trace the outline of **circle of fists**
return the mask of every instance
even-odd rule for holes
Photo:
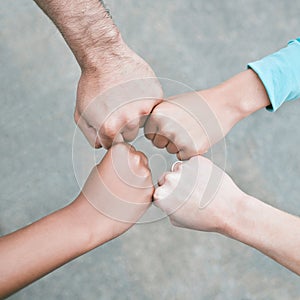
[[[97,148],[103,147],[108,150],[102,161],[93,169],[83,189],[84,194],[88,200],[97,210],[113,219],[129,224],[135,224],[152,203],[163,210],[167,214],[174,225],[203,230],[216,230],[218,221],[215,211],[218,201],[211,202],[224,189],[228,189],[228,185],[234,185],[230,178],[209,160],[203,156],[213,145],[223,138],[223,132],[216,116],[205,100],[196,92],[178,95],[167,99],[163,99],[161,86],[157,78],[147,78],[136,80],[131,80],[106,91],[88,103],[76,121],[91,145]],[[170,154],[175,154],[180,161],[171,171],[162,175],[155,190],[153,185],[151,173],[146,156],[128,144],[136,138],[141,127],[143,127],[145,137],[152,141],[153,145],[159,148],[165,148]],[[204,211],[211,216],[207,222],[203,217]]]

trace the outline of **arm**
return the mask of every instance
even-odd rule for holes
[[[279,210],[259,200],[248,195],[244,197],[236,200],[233,208],[237,212],[231,220],[228,219],[228,223],[223,233],[228,236],[255,248],[297,274],[300,275],[300,259],[299,255],[300,251],[300,218]]]
[[[176,226],[202,231],[208,231],[217,232],[242,242],[260,251],[294,272],[300,275],[300,261],[299,257],[300,245],[300,219],[294,216],[279,210],[252,197],[244,193],[237,187],[229,176],[214,165],[207,159],[201,156],[197,156],[184,163],[176,165],[174,172],[169,172],[164,175],[160,181],[159,185],[154,194],[155,204],[168,213],[171,223]],[[220,180],[212,200],[202,207],[201,203],[207,190],[207,184],[215,180]],[[212,170],[216,171],[223,175],[222,180],[217,176],[210,178]],[[191,180],[191,174],[199,174],[198,181]]]
[[[145,127],[145,133],[147,138],[151,139],[154,144],[160,148],[166,147],[169,152],[177,155],[179,159],[187,159],[195,155],[205,153],[211,145],[217,142],[225,136],[237,122],[258,110],[271,104],[263,84],[255,72],[250,69],[236,75],[228,80],[217,86],[206,90],[174,96],[168,99],[155,107]]]
[[[46,1],[42,0],[35,0],[38,6],[44,11],[57,27],[63,36],[66,42],[72,51],[82,70],[88,69],[89,70],[98,68],[99,64],[98,60],[112,58],[113,53],[118,51],[118,48],[122,47],[122,41],[120,33],[105,9],[99,0],[91,0],[85,1],[81,0],[77,1],[63,0],[50,0]]]
[[[60,266],[109,240],[109,234],[100,228],[102,221],[105,229],[105,220],[81,195],[74,203],[30,225],[15,232],[0,238],[0,263],[1,267],[0,284],[0,298],[7,296],[52,271]],[[89,219],[84,217],[88,215]],[[95,229],[95,234],[92,233]]]
[[[150,204],[153,190],[151,175],[144,155],[127,146],[120,144],[111,148],[98,166],[93,169],[81,193],[74,202],[62,209],[55,212],[24,228],[0,238],[0,299],[4,298],[29,284],[71,260],[108,241],[122,234],[132,226],[146,210]],[[112,163],[121,156],[124,164],[118,162],[117,166]],[[126,164],[127,160],[130,164],[130,170]],[[122,215],[118,214],[121,207]],[[139,176],[132,175],[137,172]],[[114,183],[110,188],[109,183]],[[126,184],[131,181],[131,185]],[[124,159],[127,155],[128,160]]]
[[[57,26],[72,51],[80,66],[82,71],[78,86],[76,107],[74,116],[75,120],[91,144],[96,147],[104,146],[108,148],[112,145],[114,138],[118,137],[118,141],[124,140],[129,141],[134,139],[140,126],[144,126],[145,116],[150,113],[154,105],[160,102],[162,95],[161,87],[153,71],[146,62],[128,47],[123,40],[119,31],[99,0],[78,1],[66,0],[34,0]],[[125,94],[123,83],[132,81],[132,83]],[[140,85],[147,88],[141,92]],[[151,78],[146,83],[144,78]],[[133,103],[133,99],[140,99]],[[118,88],[121,84],[122,88]]]
[[[189,93],[172,97],[155,107],[145,127],[146,136],[152,140],[153,144],[160,148],[166,147],[170,153],[177,153],[178,159],[187,159],[195,155],[205,153],[214,144],[224,137],[236,123],[258,110],[264,107],[274,111],[278,109],[283,103],[300,97],[300,38],[289,42],[288,46],[258,61],[248,64],[249,69],[237,75],[215,87],[195,93]]]

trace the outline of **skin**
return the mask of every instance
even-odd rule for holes
[[[148,120],[145,126],[145,134],[147,138],[151,140],[156,147],[161,148],[166,148],[169,153],[176,154],[178,159],[185,160],[193,156],[205,153],[214,144],[223,138],[231,129],[235,124],[249,115],[262,108],[270,105],[269,98],[261,81],[258,77],[255,72],[249,69],[237,75],[217,86],[206,90],[174,96],[156,106]]]
[[[81,69],[81,75],[78,83],[76,104],[74,119],[92,146],[98,148],[102,146],[108,149],[115,141],[132,141],[137,135],[139,128],[143,126],[147,116],[156,104],[160,103],[163,96],[163,92],[154,72],[146,62],[127,46],[123,40],[119,31],[99,0],[78,1],[66,0],[34,0],[38,5],[49,17],[57,27],[72,51]]]
[[[174,171],[165,173],[159,181],[159,187],[155,190],[154,197],[154,203],[169,215],[170,222],[175,226],[201,231],[216,232],[237,240],[255,248],[297,274],[300,275],[300,261],[299,257],[300,245],[300,218],[279,210],[261,201],[246,194],[237,187],[229,176],[217,167],[209,160],[201,156],[196,156],[187,161],[176,165]],[[219,174],[223,173],[222,179],[219,183],[217,191],[212,201],[203,208],[199,208],[209,180],[216,180],[209,177],[213,168],[219,170]],[[198,180],[193,182],[188,174],[196,173],[198,174]]]
[[[124,144],[119,144],[112,147],[107,153],[101,163],[93,169],[80,195],[69,205],[39,220],[32,224],[0,238],[0,263],[1,267],[0,278],[0,299],[8,296],[71,260],[101,245],[125,232],[135,223],[151,204],[153,189],[151,176],[146,157],[132,147]],[[95,203],[110,203],[117,199],[119,200],[118,204],[126,203],[124,214],[125,222],[110,217],[95,208]],[[123,163],[114,164],[114,157],[124,157]],[[114,190],[110,190],[110,186],[103,188],[109,182],[114,184]],[[119,211],[117,203],[110,212]]]

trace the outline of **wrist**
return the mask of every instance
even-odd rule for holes
[[[237,235],[237,231],[240,226],[239,221],[240,223],[240,215],[244,210],[248,200],[249,196],[239,189],[236,194],[233,194],[225,199],[223,199],[222,203],[218,208],[215,215],[217,219],[216,226],[214,231],[223,235],[233,238]]]
[[[208,103],[213,109],[216,108],[217,116],[222,119],[225,117],[229,127],[233,127],[236,123],[245,118],[249,115],[262,108],[270,105],[269,98],[263,84],[255,72],[250,69],[240,73],[217,86],[207,90],[201,91],[202,95],[209,100]]]
[[[246,220],[244,219],[243,215],[247,211],[249,211],[249,201],[251,201],[250,196],[242,192],[238,197],[230,198],[230,205],[227,206],[227,213],[222,215],[222,224],[221,229],[219,233],[234,239],[240,240],[240,236],[243,231],[242,228],[245,227]]]
[[[270,105],[269,97],[262,82],[254,71],[250,69],[245,71],[238,74],[225,82],[218,87],[224,94],[225,99],[230,103],[230,105],[235,112],[237,119],[240,120],[260,109]]]
[[[100,39],[90,47],[84,47],[79,57],[75,55],[79,64],[81,68],[82,72],[89,73],[95,73],[100,75],[105,72],[106,66],[114,67],[118,67],[116,64],[121,58],[125,56],[125,51],[127,46],[123,40],[121,35],[117,28],[116,28],[110,33],[110,37],[102,38]]]
[[[231,218],[229,218],[224,231],[222,233],[227,236],[231,238],[239,241],[259,249],[263,244],[267,245],[267,242],[262,231],[265,230],[267,224],[268,224],[270,216],[269,206],[268,205],[253,197],[244,193],[241,196],[233,201]]]
[[[67,209],[71,219],[72,225],[74,229],[74,235],[76,234],[78,238],[81,242],[82,248],[83,253],[87,252],[105,243],[114,237],[110,227],[111,227],[109,223],[111,220],[96,210],[81,193],[70,205],[64,209]]]

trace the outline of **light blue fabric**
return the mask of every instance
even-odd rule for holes
[[[276,111],[284,102],[300,98],[300,38],[290,41],[286,47],[255,62],[249,63],[247,66],[255,71],[263,83],[270,99],[271,105],[272,106],[267,108],[272,111]]]

